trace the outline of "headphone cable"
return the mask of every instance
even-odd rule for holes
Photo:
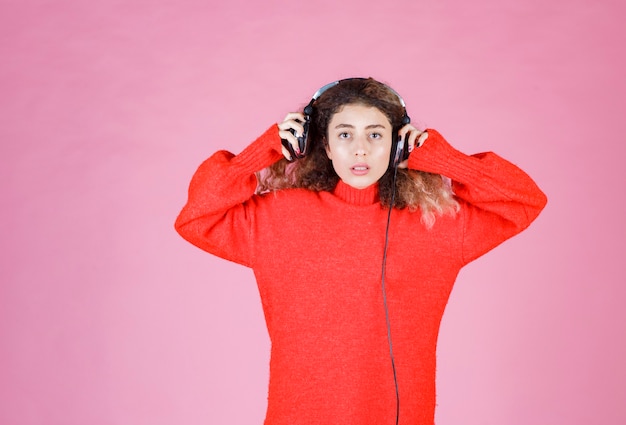
[[[391,213],[395,202],[396,183],[398,167],[395,164],[394,168],[391,200],[387,216],[387,221],[385,233],[385,238],[382,267],[382,275],[381,282],[383,299],[387,330],[387,335],[390,353],[391,364],[392,368],[395,388],[396,402],[396,417],[395,424],[398,425],[399,421],[400,407],[399,389],[392,343],[391,332],[391,328],[385,282],[386,271],[387,253],[389,238],[389,233]]]

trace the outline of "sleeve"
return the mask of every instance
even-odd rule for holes
[[[451,179],[454,193],[461,206],[460,214],[463,221],[462,250],[462,262],[466,264],[528,227],[544,208],[547,202],[546,196],[526,173],[516,166],[491,152],[481,153],[469,156],[462,153],[451,146],[436,130],[427,129],[429,136],[423,145],[412,152],[409,159],[409,168],[443,175]]]
[[[278,128],[275,124],[238,155],[225,151],[219,151],[203,162],[193,176],[189,186],[187,202],[175,221],[175,229],[185,240],[206,251],[218,256],[251,267],[253,249],[250,237],[250,231],[254,215],[252,199],[257,186],[256,172],[265,168],[282,158],[280,139],[278,135]]]

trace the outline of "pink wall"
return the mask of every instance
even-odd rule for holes
[[[268,343],[252,272],[200,252],[174,234],[173,221],[186,196],[187,181],[200,161],[219,147],[237,151],[285,113],[302,105],[319,86],[341,77],[370,75],[389,83],[404,96],[413,120],[439,129],[458,148],[469,153],[492,149],[526,169],[549,195],[550,204],[531,229],[466,268],[460,276],[443,323],[440,343],[438,424],[577,425],[626,423],[625,239],[626,229],[624,120],[626,116],[624,5],[612,0],[503,0],[453,1],[390,0],[368,6],[357,0],[289,1],[151,1],[7,0],[0,5],[0,184],[2,201],[0,279],[0,423],[16,425],[55,424],[260,424],[264,415]]]

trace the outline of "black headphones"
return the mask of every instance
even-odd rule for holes
[[[345,81],[366,80],[365,78],[349,78],[336,81],[325,85],[315,92],[312,98],[303,111],[306,120],[303,124],[304,130],[303,134],[297,137],[299,150],[297,154],[288,140],[282,139],[282,145],[290,152],[292,159],[299,159],[304,157],[310,151],[310,144],[308,138],[308,131],[314,103],[325,91]],[[405,138],[404,143],[399,139],[399,133],[400,128],[394,128],[392,132],[392,143],[389,167],[395,167],[403,161],[407,159],[409,155],[408,146],[408,138]],[[411,122],[407,113],[405,103],[401,96],[392,88],[382,84],[397,97],[404,111],[401,121],[401,127]],[[295,130],[289,129],[295,137]]]

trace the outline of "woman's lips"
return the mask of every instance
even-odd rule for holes
[[[367,174],[369,171],[369,166],[366,164],[354,164],[350,169],[352,173],[353,174],[359,176]]]

